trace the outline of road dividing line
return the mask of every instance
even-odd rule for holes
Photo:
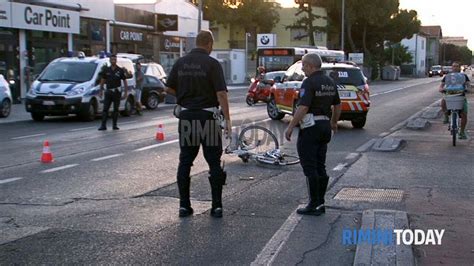
[[[80,165],[78,164],[69,164],[71,165],[67,165],[59,167],[49,169],[41,171],[40,173],[49,173],[58,171],[74,167]]]
[[[97,127],[83,127],[85,128],[81,128],[73,129],[69,130],[69,132],[82,131],[83,130],[94,129]]]
[[[178,142],[179,140],[180,139],[176,139],[174,140],[173,140],[166,142],[161,143],[148,146],[137,149],[134,150],[134,152],[144,151],[147,150],[155,148],[166,145]]]
[[[347,163],[339,163],[334,169],[333,167],[333,171],[340,171],[344,169],[347,165]]]
[[[347,155],[345,159],[347,160],[351,160],[356,158],[359,154],[360,153],[351,153]]]
[[[98,158],[97,158],[90,160],[95,162],[109,159],[122,156],[125,154],[114,154],[112,155],[106,156]]]
[[[294,230],[300,221],[303,215],[296,215],[296,208],[279,229],[273,236],[258,255],[256,259],[251,263],[252,266],[263,265],[271,265],[275,259],[278,255],[284,245],[288,240],[291,234]],[[297,207],[300,208],[305,207],[305,203]]]
[[[129,121],[125,122],[121,122],[120,124],[129,124],[136,123],[139,121]]]
[[[0,180],[0,184],[8,183],[11,182],[16,181],[21,179],[23,178],[10,178],[8,179]]]
[[[41,134],[37,134],[31,135],[23,136],[11,138],[11,140],[16,140],[28,138],[33,137],[43,136],[47,134],[44,133],[39,133]]]

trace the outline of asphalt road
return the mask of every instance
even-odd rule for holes
[[[145,112],[144,116],[119,117],[120,131],[97,132],[99,121],[87,123],[78,121],[75,117],[50,118],[41,123],[30,121],[0,124],[0,143],[2,151],[0,160],[0,261],[8,263],[50,264],[73,263],[206,264],[248,264],[254,260],[265,245],[295,208],[306,200],[305,184],[300,167],[274,168],[242,163],[239,159],[229,155],[224,156],[229,177],[224,193],[224,219],[218,220],[209,218],[210,195],[205,161],[200,154],[192,170],[192,197],[196,215],[182,220],[177,217],[178,200],[175,179],[178,154],[177,123],[170,108],[159,108],[154,111]],[[333,171],[346,156],[368,141],[388,132],[399,123],[438,99],[437,86],[440,78],[371,83],[372,105],[365,128],[361,130],[353,129],[349,122],[339,122],[340,128],[329,147],[327,167],[331,176],[338,175],[337,170]],[[264,103],[249,108],[245,103],[246,88],[230,90],[231,111],[234,127],[256,122],[271,127],[287,151],[294,151],[295,139],[290,143],[283,142],[283,132],[290,118],[286,117],[281,121],[269,121]],[[56,162],[50,164],[39,164],[42,142],[48,139]],[[158,143],[154,138],[158,122],[164,124],[166,140]]]

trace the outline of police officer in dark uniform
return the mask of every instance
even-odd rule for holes
[[[324,199],[329,179],[325,167],[327,145],[331,138],[331,128],[335,133],[337,130],[337,122],[341,113],[340,101],[336,86],[333,80],[321,71],[321,59],[319,55],[315,54],[306,54],[302,60],[304,73],[307,77],[302,84],[300,93],[303,94],[299,101],[297,110],[285,133],[286,139],[290,142],[293,129],[300,122],[300,129],[297,142],[297,148],[303,170],[307,180],[309,196],[309,202],[306,207],[297,209],[297,214],[316,215],[320,215],[325,212]]]
[[[179,121],[179,139],[180,147],[179,164],[177,174],[177,181],[180,198],[179,216],[184,217],[193,214],[190,199],[190,171],[201,145],[203,149],[203,154],[209,166],[209,179],[212,195],[211,217],[222,217],[222,187],[225,183],[226,175],[221,166],[222,144],[222,131],[215,118],[216,110],[220,105],[225,124],[224,129],[227,136],[231,131],[231,125],[226,85],[222,68],[217,60],[209,56],[212,50],[214,40],[211,31],[201,31],[196,38],[196,48],[175,63],[167,80],[167,93],[177,96],[177,104],[182,107],[178,115]]]
[[[100,128],[97,130],[107,130],[106,123],[107,123],[108,113],[110,106],[113,102],[113,112],[112,116],[113,122],[113,130],[119,130],[117,124],[119,108],[122,93],[121,90],[121,82],[123,79],[125,91],[122,99],[126,99],[128,94],[127,88],[128,88],[125,71],[117,65],[117,59],[116,55],[111,55],[109,59],[110,61],[110,66],[104,66],[100,74],[101,79],[100,84],[100,98],[104,97],[104,84],[106,84],[105,95],[103,106],[102,121]]]

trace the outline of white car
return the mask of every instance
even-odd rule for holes
[[[33,120],[38,121],[42,121],[45,116],[76,114],[86,121],[93,121],[97,115],[101,114],[103,107],[103,98],[99,97],[100,88],[99,84],[100,80],[99,74],[104,66],[109,64],[109,58],[87,57],[68,57],[66,58],[59,58],[52,61],[32,84],[31,88],[27,94],[25,103],[27,112],[30,112]],[[120,103],[119,109],[122,115],[127,116],[131,115],[134,109],[135,103],[135,89],[136,83],[134,75],[135,71],[132,61],[129,59],[117,57],[117,65],[125,69],[127,73],[128,93],[127,99],[122,99]],[[122,82],[122,93],[124,90]]]
[[[9,85],[9,83],[4,79],[3,75],[0,74],[0,117],[8,117],[11,111],[12,99],[11,91]]]

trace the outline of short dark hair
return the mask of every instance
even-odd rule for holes
[[[117,58],[117,55],[116,54],[112,54],[108,57],[113,58]]]
[[[212,32],[208,30],[203,30],[199,32],[196,38],[196,46],[205,46],[209,44],[214,42],[214,40]]]

